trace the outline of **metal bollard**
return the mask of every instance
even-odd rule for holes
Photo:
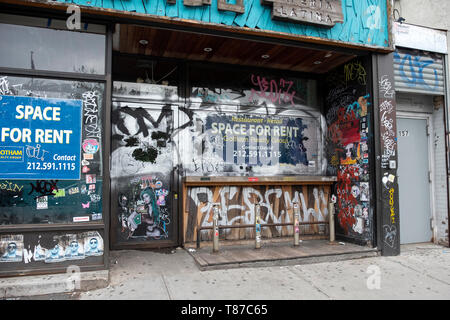
[[[293,204],[294,210],[294,246],[299,246],[299,230],[300,212],[300,208],[298,202],[294,202]]]
[[[219,229],[218,225],[219,213],[219,209],[218,204],[213,204],[213,252],[218,252],[219,250]]]
[[[255,216],[255,247],[256,249],[260,249],[261,247],[261,223],[260,219],[261,215],[260,210],[260,205],[258,204],[256,205]]]
[[[330,202],[329,205],[329,228],[330,238],[330,242],[334,242],[335,240],[335,235],[334,216],[334,202]]]

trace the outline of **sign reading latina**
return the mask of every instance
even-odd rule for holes
[[[0,96],[0,122],[1,126],[0,137],[0,179],[45,179],[76,180],[80,179],[80,172],[82,100],[49,99],[29,97],[7,96]]]
[[[332,27],[338,22],[343,22],[342,0],[261,0],[262,4],[272,6],[272,18],[274,19],[322,26],[323,27]],[[244,13],[245,9],[244,0],[236,0],[235,4],[228,3],[227,0],[217,0],[218,10],[231,11],[238,13]],[[211,4],[211,0],[183,0],[183,4],[186,6],[196,6],[209,5]],[[178,0],[166,0],[170,4],[174,4]]]

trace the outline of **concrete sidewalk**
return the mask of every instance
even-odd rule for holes
[[[450,299],[450,249],[430,244],[402,246],[402,255],[395,257],[377,257],[343,261],[301,265],[269,267],[245,268],[222,270],[199,271],[189,253],[181,249],[172,254],[136,251],[117,251],[112,253],[111,278],[110,286],[104,289],[83,293],[77,299],[147,299],[206,300],[215,299],[228,300],[291,299],[289,300],[318,299]],[[377,289],[377,271],[379,271],[379,289]]]
[[[385,257],[381,256],[352,260],[283,266],[269,266],[220,270],[200,271],[189,252],[180,248],[168,253],[129,250],[111,252],[110,283],[106,288],[69,295],[53,295],[42,297],[35,297],[31,299],[79,299],[83,300],[110,299],[209,300],[215,299],[226,300],[266,300],[271,299],[280,300],[343,299],[450,299],[450,249],[432,244],[403,245],[401,256]]]

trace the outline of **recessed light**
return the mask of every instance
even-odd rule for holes
[[[148,43],[148,41],[144,39],[140,39],[142,40],[139,40],[139,43],[142,45],[147,45]]]
[[[313,63],[317,65],[323,63],[320,61],[316,61]]]
[[[266,59],[267,59],[271,56],[267,54],[265,54],[261,56],[261,58]]]
[[[332,56],[332,53],[328,53],[323,57],[328,58]]]
[[[208,47],[204,48],[204,51],[207,52],[211,52],[212,50],[212,48]]]

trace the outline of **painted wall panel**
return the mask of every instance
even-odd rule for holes
[[[370,68],[366,60],[354,60],[334,70],[325,77],[324,83],[327,94],[325,99],[326,115],[328,130],[326,140],[327,174],[337,176],[337,182],[333,192],[338,199],[335,205],[336,229],[336,237],[342,238],[360,243],[367,243],[373,240],[374,231],[373,218],[373,212],[371,158],[372,140],[371,116],[373,108],[370,90]]]
[[[328,206],[330,191],[330,187],[326,186],[268,186],[228,186],[206,187],[188,187],[188,194],[185,200],[185,210],[183,214],[184,226],[183,234],[185,243],[191,243],[197,241],[197,232],[199,227],[212,227],[213,203],[220,203],[220,213],[219,226],[225,226],[250,225],[255,223],[255,216],[256,204],[261,204],[261,224],[294,223],[293,201],[299,202],[301,210],[300,222],[328,222]],[[224,240],[255,239],[255,230],[251,228],[220,229],[219,237]],[[261,231],[262,237],[266,239],[293,236],[293,226],[273,226],[271,227],[263,227]],[[318,235],[327,236],[329,232],[327,224],[300,225],[300,235]],[[202,230],[200,234],[200,241],[212,241],[212,230]]]
[[[206,5],[195,7],[183,5],[183,0],[179,0],[174,4],[170,4],[163,0],[110,0],[96,1],[74,0],[73,3],[82,6],[87,6],[146,14],[199,21],[206,23],[253,28],[267,31],[280,32],[294,35],[315,37],[326,40],[340,41],[353,44],[380,47],[389,47],[389,38],[387,0],[379,0],[341,1],[344,19],[343,23],[338,22],[331,28],[284,21],[272,20],[272,6],[261,4],[261,0],[244,0],[245,12],[241,14],[228,11],[218,11],[217,6],[217,0],[212,0],[210,5]],[[57,1],[66,2],[61,0]]]

